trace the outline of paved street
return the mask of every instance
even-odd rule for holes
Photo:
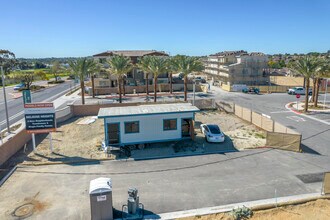
[[[68,92],[73,85],[73,81],[68,81],[64,83],[57,85],[56,86],[47,88],[41,91],[33,92],[32,94],[32,98],[33,102],[41,102],[52,101]],[[8,88],[6,88],[7,99],[10,122],[12,124],[23,118],[23,99],[22,97],[15,99],[14,99],[12,94],[16,94],[19,92],[14,91],[12,86]],[[0,98],[1,96],[0,103],[0,124],[4,127],[6,123],[5,118],[5,105],[3,99],[3,92],[1,87]]]
[[[84,219],[89,218],[90,214],[88,189],[90,180],[101,176],[113,178],[113,190],[114,208],[118,211],[127,200],[127,190],[131,185],[138,188],[141,202],[146,206],[147,214],[160,213],[216,206],[233,203],[270,198],[286,196],[320,192],[322,184],[322,173],[330,170],[330,139],[329,134],[330,126],[323,122],[301,115],[297,115],[287,110],[285,106],[288,102],[295,101],[295,97],[283,94],[252,95],[237,93],[228,93],[217,89],[208,97],[213,97],[219,100],[232,101],[241,105],[269,115],[277,121],[285,125],[290,126],[303,134],[303,148],[306,153],[299,153],[269,149],[247,150],[240,152],[151,160],[109,161],[93,164],[59,165],[32,167],[19,167],[0,189],[0,219],[8,219],[13,210],[33,197],[44,205],[44,209],[33,214],[32,219],[55,219],[59,218],[68,219]]]
[[[45,206],[45,210],[35,213],[32,219],[59,219],[88,219],[90,214],[88,189],[90,180],[101,176],[110,177],[113,181],[113,190],[114,208],[121,211],[121,206],[127,202],[127,190],[131,185],[138,188],[141,202],[145,205],[145,209],[152,213],[161,213],[205,207],[209,207],[232,203],[271,198],[292,195],[320,192],[321,182],[317,179],[319,173],[330,170],[329,157],[310,154],[305,154],[267,149],[262,150],[251,150],[234,153],[174,158],[142,161],[111,161],[88,165],[59,165],[35,167],[23,167],[18,169],[0,189],[0,219],[6,219],[16,207],[36,195],[36,199]],[[297,175],[312,174],[317,176],[305,180]]]

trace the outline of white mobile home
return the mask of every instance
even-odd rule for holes
[[[117,107],[103,108],[99,109],[98,118],[104,118],[105,142],[106,146],[113,145],[121,146],[128,145],[172,141],[193,137],[194,133],[194,114],[200,110],[197,107],[193,106],[189,103],[181,103],[177,104],[163,104],[147,105],[133,106]]]

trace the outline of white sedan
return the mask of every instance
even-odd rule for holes
[[[201,124],[200,127],[202,134],[205,135],[205,138],[207,142],[224,142],[225,138],[225,136],[221,130],[220,129],[218,125],[214,124]]]
[[[288,91],[288,94],[297,95],[295,94],[305,95],[306,91],[305,88],[301,87],[292,87],[294,88],[290,88]],[[309,89],[309,93],[307,94],[312,95],[312,89]]]

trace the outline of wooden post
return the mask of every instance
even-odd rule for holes
[[[95,98],[95,92],[94,79],[94,75],[91,76],[92,82],[92,97]]]
[[[33,150],[35,153],[36,147],[35,139],[35,135],[33,132],[32,134],[32,138]]]
[[[50,149],[53,154],[53,150],[52,139],[52,134],[50,131],[49,134],[50,148]]]
[[[194,122],[192,119],[190,122],[190,135],[192,140],[196,139],[195,138],[194,126]]]

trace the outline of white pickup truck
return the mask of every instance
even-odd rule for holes
[[[293,95],[299,94],[301,95],[305,95],[306,93],[306,91],[304,87],[292,87],[294,88],[290,88],[287,92],[288,94]],[[309,89],[309,90],[308,94],[311,95],[312,95],[312,89]]]

